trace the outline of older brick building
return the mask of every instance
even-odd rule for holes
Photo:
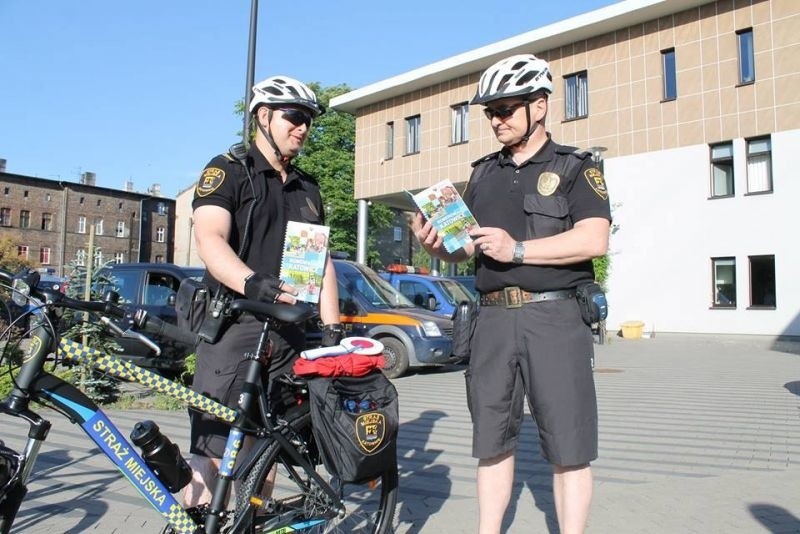
[[[66,265],[74,261],[85,263],[92,224],[95,229],[94,245],[97,251],[96,262],[173,262],[173,252],[175,213],[175,201],[152,194],[144,194],[95,186],[93,173],[83,173],[81,184],[13,174],[0,170],[0,237],[10,236],[17,244],[19,253],[39,263],[54,274],[63,275]]]

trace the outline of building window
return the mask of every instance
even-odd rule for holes
[[[24,190],[23,194],[24,198],[28,198],[29,196],[29,192],[28,190]]]
[[[45,196],[45,200],[48,202],[50,202],[52,197],[50,193],[47,193]]]
[[[754,62],[754,57],[753,34],[752,28],[748,29],[737,32],[739,60],[739,84],[745,84],[752,83],[755,81]]]
[[[78,227],[77,232],[81,234],[85,234],[86,232],[86,217],[84,216],[79,216],[78,219]]]
[[[776,308],[775,260],[774,255],[765,255],[761,256],[749,256],[750,270],[750,284],[751,306],[756,307],[765,307]]]
[[[771,163],[771,142],[769,137],[763,138],[747,140],[747,181],[748,193],[772,192]]]
[[[11,226],[11,212],[10,208],[0,208],[0,225],[5,226]]]
[[[30,224],[30,211],[26,210],[21,210],[20,213],[20,228],[29,228]]]
[[[49,265],[51,261],[50,259],[51,255],[51,249],[48,247],[42,247],[40,250],[40,255],[39,260],[42,265]]]
[[[123,221],[118,221],[116,227],[116,237],[125,237],[125,222]]]
[[[731,257],[725,258],[712,258],[713,298],[713,307],[736,307],[736,285],[735,258]]]
[[[469,138],[468,125],[468,115],[469,107],[468,103],[463,103],[452,107],[451,115],[452,119],[451,144],[457,144],[467,142]]]
[[[167,211],[165,203],[161,202],[160,201],[157,205],[157,214],[160,215],[166,215]]]
[[[565,118],[568,120],[580,118],[588,116],[588,80],[586,71],[565,77]]]
[[[114,258],[114,262],[118,264],[120,263],[124,263],[124,253],[122,252],[116,252]]]
[[[673,100],[677,98],[676,60],[674,48],[661,51],[662,57],[663,96],[663,101]]]
[[[419,153],[420,149],[420,132],[421,118],[419,114],[415,116],[406,119],[406,155]]]
[[[76,265],[81,266],[85,266],[86,256],[86,251],[82,249],[80,249],[76,251],[75,261]]]
[[[403,235],[402,228],[399,226],[394,226],[393,229],[393,238],[394,242],[401,242],[403,239]]]
[[[164,262],[163,257],[162,255],[156,255],[155,258],[155,263],[162,263]]]
[[[41,228],[42,230],[51,231],[52,229],[52,214],[48,213],[43,213],[42,215]]]
[[[103,265],[103,253],[101,249],[96,249],[95,251],[94,264],[95,267],[99,267]]]
[[[163,227],[158,227],[156,233],[156,241],[160,243],[164,243],[165,241],[165,228]]]
[[[386,150],[385,159],[388,160],[393,158],[394,150],[394,122],[388,122],[386,125]]]
[[[731,142],[711,146],[711,197],[726,197],[734,195],[734,178],[733,155],[733,146]]]
[[[94,223],[95,227],[95,235],[103,235],[104,231],[104,222],[103,218],[99,217],[95,219]]]
[[[10,192],[10,188],[9,187],[5,187],[4,190],[4,195],[8,196]]]
[[[84,204],[85,198],[86,197],[81,196],[79,199],[79,204]]]
[[[123,202],[119,202],[118,206],[118,210],[121,211],[122,211],[123,207]]]
[[[23,245],[19,245],[17,248],[18,256],[19,256],[25,259],[28,259],[29,250],[28,246]]]
[[[97,206],[100,207],[101,205],[102,199],[97,199]]]

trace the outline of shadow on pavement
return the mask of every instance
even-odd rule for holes
[[[99,499],[107,493],[109,486],[120,479],[120,473],[115,469],[91,472],[96,476],[90,483],[83,482],[69,483],[70,474],[58,473],[64,468],[80,461],[85,458],[72,459],[67,451],[54,451],[41,454],[37,460],[38,469],[33,476],[42,479],[46,479],[48,483],[45,488],[29,491],[14,523],[14,532],[26,532],[42,521],[50,519],[54,516],[68,513],[73,514],[78,511],[84,512],[77,524],[64,524],[65,532],[82,532],[91,530],[98,520],[108,512],[108,504]],[[83,491],[66,501],[55,497],[65,491],[76,492]],[[36,500],[50,501],[54,503],[31,507],[25,505]],[[67,523],[72,523],[74,516]]]
[[[552,467],[541,455],[537,426],[531,423],[530,415],[526,415],[522,427],[515,458],[515,477],[508,509],[503,522],[502,531],[506,533],[514,521],[518,506],[529,506],[528,499],[524,494],[525,487],[529,490],[533,498],[536,508],[545,515],[547,530],[550,534],[557,534],[559,530],[554,504],[552,488]],[[536,526],[532,531],[541,532],[540,527]]]
[[[769,532],[775,534],[793,532],[800,532],[800,520],[795,516],[784,508],[769,504],[753,504],[748,507],[751,513],[764,527]]]
[[[800,381],[794,381],[784,384],[784,386],[789,392],[794,394],[795,395],[800,396]]]
[[[405,532],[412,534],[423,532],[427,518],[436,514],[450,495],[452,486],[450,475],[450,467],[437,461],[443,450],[425,448],[436,422],[445,417],[447,413],[437,410],[428,410],[421,413],[418,418],[402,424],[399,429],[404,438],[398,441],[398,465],[400,476],[400,489],[397,509],[400,523],[411,525]]]

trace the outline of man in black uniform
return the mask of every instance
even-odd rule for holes
[[[278,279],[287,220],[323,225],[324,213],[319,186],[315,179],[290,164],[303,147],[314,117],[324,111],[315,94],[302,82],[283,76],[274,76],[255,85],[249,108],[257,128],[255,140],[242,162],[231,154],[218,155],[206,166],[196,187],[193,203],[193,217],[198,253],[206,266],[210,285],[220,284],[249,299],[294,304],[297,289]],[[255,352],[262,324],[248,315],[243,315],[226,329],[215,344],[201,342],[197,350],[197,367],[192,388],[235,409],[246,368],[245,354]],[[187,507],[210,502],[209,489],[218,469],[230,427],[209,416],[191,413],[191,447],[194,478],[183,496]],[[328,256],[320,298],[320,315],[324,324],[322,344],[333,345],[341,341],[342,329],[339,323],[338,294],[334,265]],[[301,326],[287,325],[269,333],[273,347],[270,368],[272,377],[290,371],[297,354],[303,349],[304,333]],[[253,211],[249,232],[246,228],[251,207]]]
[[[604,177],[586,154],[553,142],[544,126],[553,81],[548,64],[532,55],[518,55],[500,61],[483,73],[473,104],[481,104],[503,149],[476,161],[464,198],[481,227],[469,233],[475,240],[453,254],[445,253],[441,238],[419,212],[411,225],[425,250],[448,262],[462,262],[477,253],[476,287],[480,293],[480,310],[471,344],[470,366],[466,376],[468,399],[474,425],[473,454],[479,461],[477,480],[480,534],[499,533],[511,493],[514,471],[514,455],[522,419],[525,394],[537,423],[543,455],[553,465],[555,506],[561,533],[580,533],[585,529],[592,493],[590,462],[597,457],[597,408],[591,365],[593,347],[590,327],[582,320],[574,289],[595,279],[591,259],[607,252],[610,212]]]

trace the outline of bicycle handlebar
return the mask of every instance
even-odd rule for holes
[[[193,347],[199,343],[199,337],[192,332],[182,329],[155,316],[142,309],[137,309],[133,315],[133,322],[135,327],[158,337],[162,336]]]

